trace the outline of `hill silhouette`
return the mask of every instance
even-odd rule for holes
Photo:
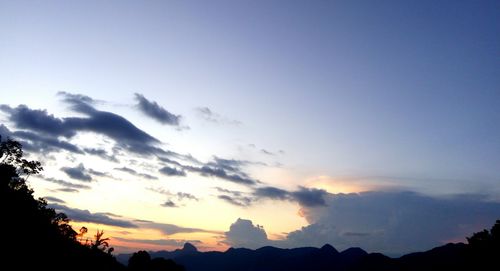
[[[349,248],[339,253],[333,246],[327,244],[320,248],[309,247],[285,249],[268,246],[254,250],[243,248],[230,248],[224,252],[213,251],[209,252],[199,252],[192,244],[186,243],[183,248],[172,251],[165,251],[149,252],[148,256],[152,258],[159,258],[172,259],[185,267],[187,271],[227,271],[231,270],[260,271],[278,271],[285,270],[289,271],[308,270],[322,271],[333,270],[355,271],[362,270],[412,270],[500,270],[500,246],[499,239],[500,221],[499,219],[490,231],[486,230],[475,234],[468,239],[468,244],[461,243],[444,245],[425,252],[411,253],[398,258],[391,258],[379,253],[368,253],[360,248]],[[116,257],[121,262],[126,263],[131,254],[121,254]]]
[[[423,252],[413,253],[397,258],[391,258],[379,253],[368,253],[360,248],[352,248],[339,252],[332,246],[327,244],[320,248],[309,247],[285,249],[268,246],[254,250],[243,248],[231,248],[224,252],[199,252],[194,245],[186,243],[181,250],[152,252],[140,251],[133,254],[117,255],[118,260],[111,254],[112,250],[102,232],[97,232],[94,240],[87,244],[82,244],[77,241],[77,232],[72,229],[66,216],[47,207],[47,201],[33,198],[33,190],[27,186],[26,179],[31,175],[39,173],[42,169],[40,162],[24,160],[21,143],[11,140],[2,141],[0,135],[0,201],[4,220],[0,225],[0,229],[3,233],[2,270],[89,270],[186,271],[216,271],[243,270],[247,271],[310,270],[344,270],[348,271],[365,270],[500,270],[500,220],[489,230],[483,230],[467,238],[467,243],[449,244]],[[82,227],[81,234],[87,230]]]

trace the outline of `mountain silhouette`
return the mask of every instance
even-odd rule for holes
[[[496,257],[500,256],[498,246],[491,243],[489,247],[483,247],[484,251],[479,251],[470,244],[459,243],[446,245],[434,248],[428,251],[408,254],[398,258],[392,258],[380,253],[368,253],[361,248],[355,247],[339,252],[332,246],[326,243],[322,248],[307,247],[287,249],[266,246],[255,250],[244,248],[230,248],[224,252],[211,251],[207,252],[199,252],[191,243],[186,243],[183,248],[172,251],[165,251],[149,252],[152,258],[168,258],[185,267],[186,271],[244,271],[280,271],[284,270],[291,271],[305,270],[324,271],[330,270],[347,271],[376,270],[392,271],[409,270],[498,270],[500,264]],[[126,264],[131,254],[121,254],[116,257],[122,263]],[[500,220],[494,227],[500,227]]]

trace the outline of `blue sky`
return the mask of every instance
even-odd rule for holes
[[[307,209],[293,193],[301,188],[322,189],[329,193],[372,191],[411,191],[436,197],[464,194],[482,195],[494,201],[500,199],[500,125],[499,7],[498,1],[147,1],[84,1],[0,1],[0,83],[1,103],[15,109],[21,103],[32,109],[43,109],[59,118],[82,115],[69,108],[60,91],[88,96],[95,100],[92,107],[122,116],[143,131],[163,142],[165,148],[183,154],[189,154],[206,164],[215,157],[253,162],[245,165],[245,174],[268,185],[289,191],[283,204],[288,212],[282,220],[289,221],[289,227],[275,222],[266,208],[227,206],[231,210],[223,222],[207,225],[214,231],[225,231],[239,216],[265,225],[271,239],[283,239],[284,234],[315,222],[296,216],[297,208]],[[43,195],[62,198],[69,207],[119,213],[136,219],[141,213],[128,213],[117,207],[120,197],[108,209],[96,206],[86,207],[86,203],[99,195],[94,187],[80,200],[70,200],[44,186],[35,183]],[[138,110],[135,92],[175,115],[181,116],[179,125],[166,125],[159,123]],[[56,151],[45,168],[55,176],[62,167],[77,167],[81,162],[87,170],[97,163],[88,153],[68,159],[66,151]],[[205,195],[206,202],[223,204],[213,188],[195,183],[191,184],[159,185],[180,192]],[[101,140],[118,140],[95,129],[88,134],[78,129],[76,137],[66,139],[74,145],[94,145]],[[13,120],[12,111],[4,111],[0,119],[10,131],[29,130],[34,127],[21,127]],[[181,222],[190,227],[197,221],[186,214],[197,213],[195,205],[185,211],[176,210],[172,215],[182,216]],[[159,165],[143,165],[136,171],[157,173]],[[157,219],[159,211],[148,219],[169,222],[167,218]],[[101,181],[94,185],[106,184],[112,189],[111,181]],[[138,204],[146,197],[137,192]],[[121,162],[113,168],[131,165]],[[123,155],[133,156],[128,148]]]

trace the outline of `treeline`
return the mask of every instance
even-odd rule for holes
[[[117,262],[111,253],[114,249],[108,245],[108,239],[103,237],[103,232],[97,232],[92,240],[83,244],[77,240],[78,234],[69,224],[69,219],[62,213],[58,213],[53,209],[47,207],[47,202],[42,198],[36,199],[32,196],[34,191],[26,184],[26,180],[29,176],[39,173],[42,169],[40,162],[23,159],[23,152],[21,144],[9,139],[3,141],[0,135],[0,210],[2,217],[0,225],[2,236],[2,246],[0,270],[107,270],[111,271],[118,270],[129,270],[125,266]],[[131,270],[163,271],[172,270],[182,270],[173,262],[144,265],[139,269],[132,266]],[[86,233],[86,229],[82,228],[80,234]]]

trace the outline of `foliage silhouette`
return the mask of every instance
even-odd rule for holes
[[[23,152],[21,144],[9,139],[2,141],[0,136],[0,202],[4,219],[0,225],[0,229],[3,234],[5,251],[2,256],[2,264],[14,270],[122,270],[126,269],[115,260],[113,256],[101,250],[105,245],[106,239],[102,239],[102,231],[94,244],[98,249],[80,244],[77,240],[77,234],[69,224],[69,219],[63,213],[56,213],[54,209],[48,208],[45,199],[36,199],[32,196],[34,191],[26,185],[26,179],[31,175],[39,173],[42,169],[40,162],[36,161],[29,161],[23,158]]]

